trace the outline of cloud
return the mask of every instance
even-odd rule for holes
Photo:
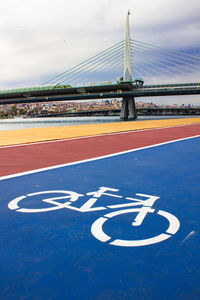
[[[135,39],[140,40],[172,49],[181,50],[187,53],[200,56],[199,36],[200,22],[199,16],[200,6],[199,1],[190,0],[189,2],[185,0],[154,0],[150,1],[146,0],[135,0],[134,2],[130,0],[84,0],[86,1],[78,0],[69,1],[63,0],[36,0],[32,1],[22,0],[17,1],[13,0],[8,0],[0,2],[0,38],[1,42],[0,53],[0,88],[11,88],[17,86],[23,86],[39,84],[103,50],[124,39],[124,34],[125,18],[129,8],[132,12],[130,22],[131,30]]]

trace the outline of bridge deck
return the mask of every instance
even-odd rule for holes
[[[144,97],[155,96],[190,95],[195,95],[200,94],[200,87],[199,83],[172,84],[160,85],[153,85],[139,86],[137,87],[133,84],[129,82],[124,82],[121,84],[113,84],[90,86],[81,87],[59,88],[52,87],[51,89],[47,89],[23,91],[15,90],[8,92],[8,91],[4,93],[3,90],[0,94],[0,105],[8,104],[21,103],[34,103],[39,102],[62,101],[78,100],[99,99],[103,99],[131,97]]]

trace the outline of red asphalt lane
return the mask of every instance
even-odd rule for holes
[[[20,146],[0,147],[0,176],[4,176],[37,169],[47,167],[88,159],[123,151],[152,145],[173,140],[194,136],[200,134],[200,124],[194,124],[168,128],[136,131],[121,133],[111,134],[89,137],[58,141],[21,145]]]

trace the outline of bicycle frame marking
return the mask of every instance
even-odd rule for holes
[[[114,198],[120,199],[124,196],[114,194],[109,192],[118,192],[119,189],[104,187],[100,187],[98,191],[90,192],[86,193],[87,196],[94,196],[90,198],[79,208],[72,205],[72,203],[77,201],[81,197],[86,196],[73,191],[62,190],[43,191],[29,194],[18,197],[9,202],[8,209],[23,213],[36,213],[47,212],[66,208],[83,213],[109,209],[121,209],[107,214],[97,219],[91,226],[91,234],[97,239],[102,242],[108,242],[113,238],[109,236],[103,231],[103,224],[112,218],[127,213],[138,213],[131,224],[134,228],[140,226],[148,213],[154,214],[156,210],[152,208],[155,201],[161,197],[138,193],[134,195],[148,199],[142,200],[138,198],[126,197],[124,198],[131,202],[98,207],[94,207],[94,205],[98,200],[98,199],[104,195]],[[162,233],[152,238],[137,240],[126,240],[116,239],[108,244],[110,245],[128,247],[132,247],[145,246],[161,242],[169,238],[179,230],[180,224],[179,220],[173,215],[164,211],[160,210],[156,213],[168,220],[169,226],[165,233]],[[34,209],[32,208],[20,208],[18,204],[20,201],[33,196],[49,194],[51,193],[62,194],[65,195],[42,199],[43,202],[53,205],[52,207]],[[61,203],[57,200],[62,200],[67,199],[65,203]],[[138,208],[129,208],[135,206],[142,206]],[[127,209],[123,208],[130,207]]]

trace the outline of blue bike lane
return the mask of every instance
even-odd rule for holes
[[[22,176],[8,178],[0,181],[0,209],[1,213],[0,222],[0,255],[1,259],[0,274],[0,299],[113,299],[198,299],[199,293],[199,257],[200,249],[199,220],[200,174],[199,170],[200,160],[200,138],[198,137],[134,151],[128,151],[121,154],[51,169]],[[145,199],[135,194],[153,195],[158,197],[152,207],[155,211],[146,215],[142,224],[137,227],[131,225],[137,213],[129,213],[118,215],[110,219],[103,224],[103,231],[113,240],[117,239],[138,241],[151,238],[167,232],[169,225],[168,219],[157,213],[161,210],[167,212],[176,217],[180,223],[180,228],[165,241],[145,246],[127,247],[110,245],[110,241],[103,242],[97,239],[91,232],[91,226],[97,219],[122,208],[112,208],[113,205],[128,204],[130,198]],[[72,205],[77,208],[82,207],[92,196],[86,194],[98,191],[100,187],[107,187],[116,190],[108,193],[123,197],[116,197],[104,194],[96,200],[90,202],[91,210],[83,212],[66,208],[43,212],[35,212],[25,213],[12,209],[8,209],[8,204],[14,199],[23,195],[17,203],[19,208],[34,209],[42,209],[56,206],[41,200],[64,195],[55,191],[72,191],[82,195]],[[44,191],[54,191],[44,195],[25,196],[34,193],[39,193]],[[69,199],[56,199],[60,203],[65,203]]]

